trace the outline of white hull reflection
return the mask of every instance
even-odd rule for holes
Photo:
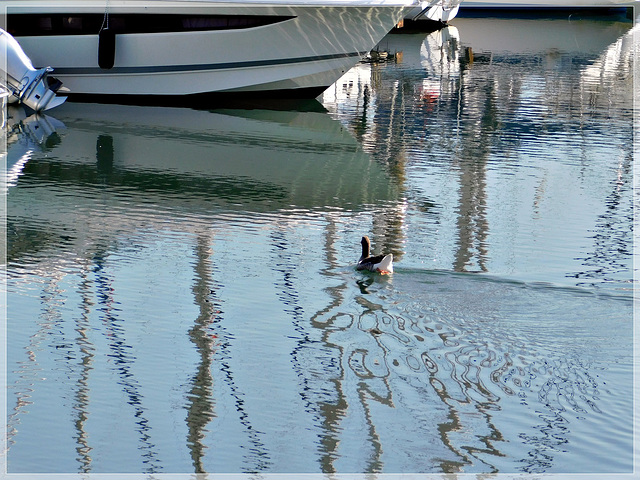
[[[428,103],[436,101],[441,94],[448,93],[457,88],[454,84],[460,75],[460,34],[458,29],[452,24],[426,35],[393,35],[386,37],[381,44],[390,51],[396,53],[396,61],[411,70],[418,69],[424,71],[425,75],[416,94],[422,97]],[[375,95],[365,95],[369,104],[365,106],[354,106],[353,102],[362,98],[362,91],[374,92],[379,89],[398,87],[382,82],[376,66],[369,63],[361,63],[338,80],[332,87],[323,93],[323,104],[339,117],[343,111],[348,114],[353,108],[364,108],[367,113],[367,124],[375,125],[374,119],[378,111]],[[379,142],[373,132],[366,131],[364,135],[365,145],[374,145]]]
[[[484,19],[480,22],[473,18],[458,18],[455,23],[461,34],[461,42],[476,52],[489,52],[493,54],[515,53],[528,56],[543,54],[550,58],[554,57],[551,52],[571,53],[597,56],[615,42],[628,31],[629,25],[624,22],[614,22],[605,25],[597,20],[585,20],[580,26],[573,24],[565,19],[550,20],[546,22],[545,35],[540,35],[540,30],[536,22],[524,19],[502,18],[490,18]]]
[[[19,160],[24,167],[24,155],[45,145],[47,140],[24,135],[34,124],[40,132],[48,131],[56,140],[48,145],[62,171],[84,170],[91,179],[103,175],[113,189],[123,188],[138,191],[141,204],[157,205],[158,210],[177,208],[186,196],[180,194],[180,184],[189,189],[189,208],[207,211],[213,206],[263,212],[312,207],[319,204],[344,209],[359,209],[361,205],[396,198],[397,189],[382,167],[371,160],[351,135],[325,113],[248,110],[229,110],[227,114],[183,109],[145,108],[103,104],[96,109],[72,102],[56,110],[56,117],[35,115],[20,121],[14,129],[23,139],[13,144],[9,134],[9,164]],[[66,192],[100,189],[98,185],[72,177],[59,179]],[[51,202],[64,201],[71,196],[51,194]],[[359,180],[364,176],[368,179],[366,186]],[[16,171],[11,179],[16,180],[20,173]],[[242,205],[235,200],[243,196]],[[164,189],[168,184],[179,187]],[[41,128],[43,123],[54,128]]]

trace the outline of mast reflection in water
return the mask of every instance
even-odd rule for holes
[[[249,110],[201,111],[66,103],[50,116],[25,118],[11,109],[4,127],[7,133],[8,439],[8,473],[174,473],[189,479],[192,473],[408,473],[631,473],[633,468],[632,401],[632,23],[618,19],[459,19],[441,32],[389,35],[380,46],[398,54],[393,62],[358,65],[322,96],[320,112]],[[360,235],[370,235],[375,250],[395,253],[396,273],[383,277],[355,271]]]

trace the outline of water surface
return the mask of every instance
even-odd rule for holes
[[[398,55],[392,62],[358,65],[320,97],[313,111],[231,110],[202,111],[170,108],[66,104],[45,116],[28,118],[13,109],[6,120],[8,473],[510,473],[633,473],[632,120],[631,23],[620,19],[458,19],[441,32],[388,35],[379,47]],[[375,251],[394,252],[397,271],[390,277],[358,272],[353,268],[362,234],[370,235]]]

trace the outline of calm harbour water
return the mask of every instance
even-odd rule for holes
[[[7,374],[8,472],[13,473],[410,473],[633,473],[632,130],[632,22],[619,18],[519,19],[459,18],[441,32],[388,35],[379,47],[397,54],[395,62],[357,65],[305,111],[233,110],[212,111],[107,105],[66,104],[40,119],[12,111],[7,125]],[[397,271],[390,277],[354,271],[362,234],[370,235],[375,251],[394,252]]]

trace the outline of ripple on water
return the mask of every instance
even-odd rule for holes
[[[586,290],[559,288],[549,285],[531,285],[470,275],[399,270],[390,281],[370,283],[364,295],[354,298],[361,313],[343,317],[329,338],[348,352],[350,373],[370,386],[380,398],[390,398],[397,422],[405,415],[419,422],[425,410],[447,406],[449,410],[445,416],[433,415],[440,428],[440,440],[449,445],[457,460],[473,469],[488,465],[501,471],[549,472],[581,450],[578,437],[598,425],[602,455],[617,454],[627,459],[626,468],[630,465],[631,433],[628,426],[632,410],[630,400],[620,405],[620,391],[610,391],[610,385],[629,388],[632,362],[631,298],[599,295]],[[577,467],[573,471],[598,471],[598,462],[603,458],[596,455]],[[532,458],[522,458],[522,451],[511,457],[512,442],[533,450]],[[409,398],[419,398],[415,404],[404,403]],[[613,424],[603,425],[603,417],[610,418]],[[415,435],[420,431],[414,426],[411,432]]]

